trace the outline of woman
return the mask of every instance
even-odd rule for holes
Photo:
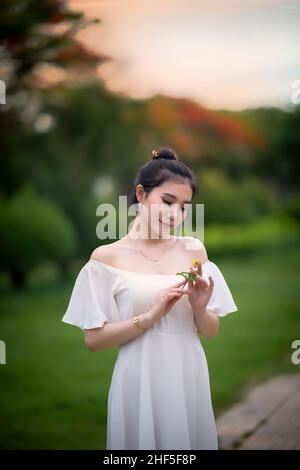
[[[114,368],[108,398],[107,449],[159,449],[218,449],[217,434],[211,399],[209,376],[206,357],[198,336],[212,337],[218,332],[219,317],[238,310],[223,276],[217,265],[208,259],[204,245],[200,240],[186,236],[176,237],[169,234],[170,228],[179,226],[186,217],[186,204],[191,203],[195,190],[195,177],[191,170],[179,160],[174,150],[164,148],[152,151],[152,159],[140,168],[136,178],[132,203],[138,203],[139,209],[131,229],[126,236],[115,242],[96,248],[78,274],[63,321],[81,328],[84,332],[86,345],[92,352],[114,346],[118,347],[118,355]],[[193,278],[180,280],[176,273],[185,271],[194,274]],[[193,271],[192,265],[194,259],[199,260],[199,267]],[[158,217],[153,220],[154,207],[159,207]],[[167,213],[169,219],[167,224],[164,219]],[[170,217],[171,209],[175,215]]]

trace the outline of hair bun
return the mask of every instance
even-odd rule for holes
[[[169,148],[162,148],[158,150],[152,150],[152,158],[153,160],[158,159],[179,160],[175,151]]]

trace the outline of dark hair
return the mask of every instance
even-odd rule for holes
[[[134,181],[134,187],[131,191],[130,199],[130,203],[134,204],[138,203],[135,190],[138,184],[142,185],[146,193],[148,193],[155,187],[159,186],[164,182],[168,180],[179,180],[186,178],[190,180],[192,191],[192,198],[196,190],[196,179],[194,174],[178,157],[175,151],[169,148],[165,147],[157,150],[153,150],[150,160],[140,167],[137,175]]]

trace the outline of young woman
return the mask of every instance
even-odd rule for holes
[[[107,449],[152,449],[156,450],[179,449],[218,449],[218,440],[211,398],[208,368],[205,355],[199,336],[212,337],[218,332],[219,317],[238,310],[229,288],[218,266],[208,259],[205,247],[199,239],[186,236],[176,237],[169,234],[170,228],[179,226],[186,217],[186,204],[191,203],[195,190],[195,177],[191,170],[179,159],[174,151],[168,148],[152,151],[152,158],[141,167],[135,180],[132,203],[138,203],[139,209],[130,230],[126,236],[115,242],[96,248],[78,274],[67,310],[61,321],[80,327],[84,332],[86,345],[92,352],[114,346],[118,348],[118,356],[114,367],[108,398]],[[194,276],[194,281],[184,279],[175,274],[183,271],[190,271]],[[159,215],[155,220],[152,213],[153,207],[160,207]],[[192,264],[195,259],[200,261],[198,269],[193,271]],[[168,214],[168,223],[163,219]],[[169,217],[172,209],[174,217]]]

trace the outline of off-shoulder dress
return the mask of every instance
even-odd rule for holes
[[[152,327],[132,340],[118,347],[118,355],[113,369],[107,404],[107,434],[106,449],[156,450],[181,449],[218,449],[217,433],[211,397],[210,384],[207,361],[188,298],[185,294],[160,321],[154,323]],[[138,273],[117,268],[90,258],[82,267],[76,278],[67,309],[62,319],[63,322],[76,326],[83,330],[101,327],[107,322],[116,322],[129,319],[135,314],[143,313],[151,307],[158,291],[184,279],[176,274],[154,274]],[[214,262],[207,260],[202,266],[203,276],[207,279],[210,274],[214,280],[214,288],[207,307],[220,317],[238,310],[230,290],[220,269]]]

